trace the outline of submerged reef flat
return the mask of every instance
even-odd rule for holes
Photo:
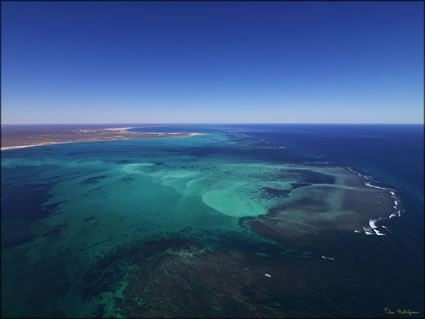
[[[368,232],[387,234],[377,219],[394,213],[392,190],[366,186],[367,180],[345,168],[334,166],[313,166],[302,163],[286,162],[281,159],[281,149],[265,146],[257,141],[222,133],[213,133],[185,139],[152,138],[102,142],[61,144],[7,151],[2,154],[2,315],[6,317],[200,317],[240,316],[253,317],[365,315],[380,315],[385,302],[407,301],[388,288],[386,278],[394,269],[385,270],[384,264],[390,259],[391,251],[382,252],[382,239],[389,245],[396,240],[390,236],[369,236]],[[368,289],[382,298],[371,303],[362,292],[373,275],[376,283]],[[410,281],[401,275],[392,282],[402,291]],[[374,264],[373,269],[367,269],[357,265]]]
[[[271,250],[258,253],[258,245],[245,241],[243,246],[237,248],[231,247],[232,240],[239,241],[236,237],[227,237],[228,244],[221,243],[220,248],[210,249],[201,248],[196,241],[180,241],[178,246],[170,239],[157,253],[149,258],[138,255],[133,249],[131,258],[135,258],[137,267],[127,273],[126,279],[118,284],[121,288],[121,296],[104,303],[100,310],[111,315],[144,318],[157,318],[166,314],[172,317],[245,317],[252,318],[275,317],[311,317],[314,313],[316,317],[344,316],[348,312],[354,316],[364,316],[364,312],[379,314],[382,301],[365,302],[363,287],[368,287],[368,295],[377,295],[388,303],[413,302],[404,296],[397,296],[384,289],[384,282],[390,278],[398,285],[414,284],[415,280],[411,278],[408,282],[391,274],[387,266],[389,260],[386,247],[378,247],[375,252],[377,256],[369,258],[369,262],[382,268],[374,274],[375,285],[370,285],[370,279],[365,275],[365,266],[357,264],[362,260],[360,250],[367,247],[366,238],[354,239],[355,234],[340,234],[329,232],[323,235],[303,239],[293,253],[271,248],[272,244],[262,244]],[[301,253],[300,247],[325,251],[335,256],[325,259],[320,256]],[[172,254],[163,249],[172,245],[174,250],[197,252],[192,254]],[[115,304],[115,311],[110,307],[111,303]],[[335,243],[335,241],[343,240],[344,244]],[[322,243],[313,247],[312,242]]]
[[[200,133],[150,132],[134,132],[129,130],[140,127],[140,125],[135,127],[122,127],[99,125],[7,125],[2,127],[1,150],[8,150],[55,144],[79,142],[104,141],[143,138],[174,137],[184,137],[202,134]]]
[[[345,169],[337,167],[330,167],[320,168],[311,167],[303,169],[287,169],[282,175],[282,180],[288,180],[289,176],[294,176],[305,184],[293,183],[285,197],[279,196],[280,201],[265,214],[254,219],[247,217],[240,220],[241,224],[248,225],[252,230],[274,238],[288,238],[327,229],[348,230],[362,232],[368,234],[365,229],[368,229],[372,234],[376,233],[369,227],[369,221],[389,216],[394,211],[391,193],[385,189],[372,188],[367,186],[363,178],[359,177]]]

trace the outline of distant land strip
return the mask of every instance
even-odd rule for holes
[[[174,137],[186,137],[198,135],[204,135],[207,133],[185,132],[176,133],[166,132],[133,132],[128,130],[138,127],[97,127],[93,128],[87,127],[81,128],[73,126],[64,126],[58,125],[56,126],[20,126],[2,127],[1,151],[47,145],[80,142],[107,141],[131,139]]]

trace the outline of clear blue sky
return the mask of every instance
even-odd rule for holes
[[[255,123],[423,123],[424,49],[424,2],[203,2],[2,2],[2,123],[167,123]]]

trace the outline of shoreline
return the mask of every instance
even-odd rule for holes
[[[52,141],[44,142],[33,144],[21,145],[17,145],[1,147],[1,151],[13,150],[34,147],[49,145],[60,144],[76,143],[83,142],[96,142],[109,141],[124,140],[133,139],[156,138],[179,137],[188,137],[201,135],[205,135],[208,133],[192,132],[188,133],[182,132],[181,133],[175,132],[130,132],[129,130],[137,127],[124,127],[122,128],[113,128],[91,129],[79,129],[76,136],[78,136],[82,133],[94,133],[113,132],[119,135],[107,137],[104,136],[94,137],[87,136],[87,139],[82,138],[82,139],[59,141]],[[129,134],[124,136],[119,134]]]

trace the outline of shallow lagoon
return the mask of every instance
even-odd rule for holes
[[[2,272],[3,290],[2,311],[5,316],[59,316],[76,317],[99,316],[149,317],[170,316],[300,316],[345,314],[348,306],[350,314],[381,314],[381,304],[366,304],[366,311],[357,310],[362,297],[354,297],[369,271],[347,270],[345,266],[360,256],[346,252],[356,246],[378,245],[375,250],[394,238],[364,235],[363,226],[369,227],[369,218],[391,215],[393,200],[388,191],[364,186],[365,180],[344,168],[326,165],[315,166],[285,161],[285,150],[239,134],[211,132],[206,136],[81,143],[48,146],[12,151],[2,154],[2,243],[3,247]],[[343,289],[353,300],[349,303],[340,300],[339,289]],[[319,296],[310,294],[325,287],[328,293]],[[322,255],[330,255],[335,260],[323,259]],[[378,283],[372,290],[381,288]],[[345,242],[339,249],[338,242]]]

